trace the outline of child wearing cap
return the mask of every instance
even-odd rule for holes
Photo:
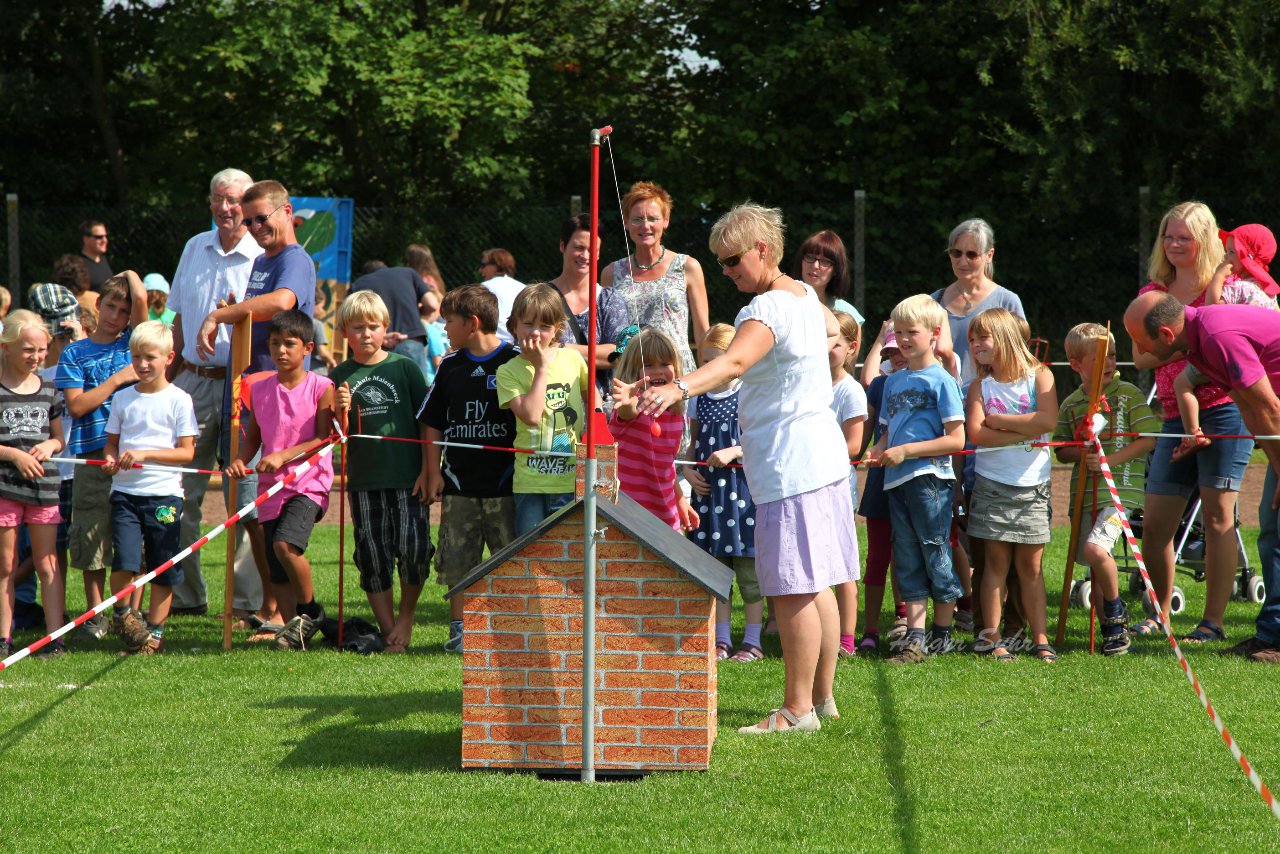
[[[175,312],[167,307],[167,301],[169,297],[170,287],[164,276],[158,273],[149,273],[142,280],[147,293],[148,315],[148,320],[158,320],[169,326],[173,323]]]
[[[1273,234],[1265,225],[1248,223],[1230,231],[1218,230],[1225,247],[1225,256],[1204,293],[1204,305],[1224,304],[1253,304],[1277,310],[1275,298],[1280,288],[1269,273],[1269,265],[1275,255],[1277,244]],[[1204,436],[1200,424],[1200,405],[1196,389],[1206,384],[1207,379],[1189,363],[1173,384],[1184,431],[1188,434],[1171,454],[1171,460],[1176,462],[1210,444],[1211,440]]]

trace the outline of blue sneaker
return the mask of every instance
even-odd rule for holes
[[[454,653],[461,653],[463,650],[463,632],[462,621],[451,621],[449,638],[443,645],[444,651]]]

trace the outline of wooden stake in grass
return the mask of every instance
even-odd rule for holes
[[[240,439],[240,403],[243,373],[248,369],[251,360],[252,316],[247,316],[232,326],[230,377],[232,385],[231,392],[230,457],[228,464],[238,456]],[[233,600],[234,594],[234,572],[236,545],[234,523],[228,527],[226,543],[226,560],[223,621],[223,650],[230,650],[232,641]],[[238,507],[238,481],[231,479],[229,486],[230,507]]]
[[[1088,468],[1085,458],[1090,449],[1082,446],[1079,464],[1080,475],[1077,480],[1073,506],[1075,510],[1070,518],[1070,534],[1055,642],[1055,646],[1060,646],[1064,643],[1074,566],[1087,481],[1094,481],[1096,477]],[[1110,344],[1110,326],[1108,322],[1108,335],[1098,337],[1094,373],[1092,378],[1089,401],[1084,424],[1091,424],[1093,417],[1098,411]]]

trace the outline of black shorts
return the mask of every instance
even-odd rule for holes
[[[284,567],[276,554],[274,546],[275,542],[283,542],[296,547],[300,552],[305,553],[314,526],[321,516],[322,508],[315,502],[303,495],[295,495],[284,504],[277,518],[262,523],[265,539],[270,581],[277,584],[289,584],[290,580]]]
[[[111,528],[113,550],[112,571],[142,574],[163,564],[181,551],[180,527],[183,499],[179,496],[139,496],[116,491],[110,494]],[[155,578],[153,583],[162,586],[173,586],[183,583],[183,574],[180,562]]]

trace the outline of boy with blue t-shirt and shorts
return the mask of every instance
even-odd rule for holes
[[[118,594],[133,578],[169,560],[181,550],[180,536],[183,495],[181,473],[152,465],[138,469],[137,464],[183,465],[193,460],[198,431],[192,397],[168,381],[165,371],[174,358],[172,332],[159,320],[142,323],[134,330],[130,340],[131,361],[138,383],[117,393],[107,422],[103,472],[112,478],[110,498],[111,530],[114,553],[110,582],[113,594]],[[145,618],[127,602],[116,603],[111,624],[124,641],[126,653],[149,654],[161,650],[164,625],[170,610],[173,586],[184,580],[180,563],[154,578],[149,610]]]
[[[516,432],[514,413],[498,405],[497,370],[517,356],[515,348],[497,336],[498,299],[483,285],[470,285],[447,292],[441,310],[454,352],[443,359],[419,421],[427,426],[427,493],[430,501],[442,501],[436,566],[437,581],[449,588],[461,582],[468,571],[481,562],[486,545],[492,555],[515,538],[513,489],[514,453],[453,447],[443,448],[435,442],[446,441],[511,448]],[[462,652],[463,600],[457,595],[450,600],[451,620],[445,651]]]
[[[83,459],[101,460],[107,441],[106,426],[115,393],[138,380],[131,361],[130,346],[131,330],[147,320],[147,295],[141,279],[131,270],[107,280],[98,295],[98,324],[90,336],[66,345],[59,359],[54,385],[63,392],[70,425],[67,435],[67,451]],[[102,601],[111,540],[111,515],[109,499],[113,479],[98,465],[79,465],[74,475],[71,506],[72,516],[69,532],[69,564],[83,572],[87,607],[93,608]],[[104,638],[108,628],[108,617],[101,613],[82,624],[79,637],[93,639]],[[134,604],[142,600],[138,592]]]
[[[870,452],[870,464],[884,467],[892,526],[894,568],[907,609],[907,634],[887,663],[918,663],[925,660],[925,621],[929,597],[934,600],[933,645],[943,652],[949,649],[955,603],[964,593],[952,562],[949,540],[955,479],[950,456],[964,448],[964,411],[957,381],[938,364],[933,351],[946,318],[943,308],[928,295],[917,295],[901,301],[891,313],[896,341],[908,368],[891,374],[885,381],[882,406],[877,418],[886,431]]]

